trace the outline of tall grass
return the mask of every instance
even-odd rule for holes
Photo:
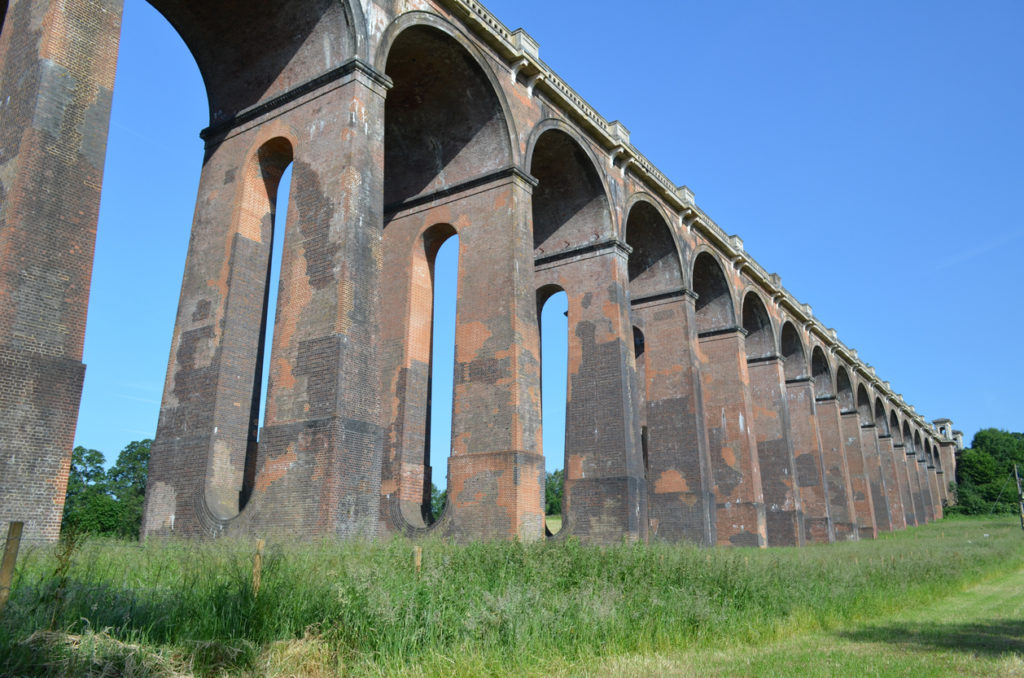
[[[1024,563],[1024,539],[1012,520],[956,519],[884,536],[880,540],[800,549],[727,550],[658,544],[591,548],[575,542],[529,544],[423,542],[423,570],[414,572],[409,541],[281,543],[266,546],[259,595],[251,589],[253,543],[243,541],[130,543],[90,539],[75,551],[61,592],[53,574],[59,571],[54,548],[30,548],[21,556],[11,599],[0,627],[0,673],[18,675],[102,672],[141,675],[293,672],[304,673],[491,675],[543,672],[544,667],[600,656],[663,651],[686,646],[759,641],[806,628],[822,628],[930,600],[990,575],[1018,568]],[[36,633],[51,626],[61,633]]]

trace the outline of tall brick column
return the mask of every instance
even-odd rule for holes
[[[297,90],[276,101],[290,104],[286,112],[277,107],[208,131],[209,139],[158,430],[152,452],[144,534],[238,532],[371,535],[378,532],[381,439],[377,347],[382,206],[384,96],[388,80],[361,62],[351,60],[324,77],[320,89]],[[266,167],[252,176],[252,159],[267,153],[283,155],[290,146],[294,162],[264,428],[256,451],[250,438],[259,365],[257,346],[265,301],[267,212],[252,187],[270,189]]]
[[[952,503],[952,498],[949,491],[949,483],[953,481],[955,476],[955,463],[956,443],[952,440],[941,442],[939,457],[941,465],[941,472],[938,479],[940,488],[940,494],[941,498],[947,505]]]
[[[830,516],[834,530],[836,540],[842,541],[859,539],[856,509],[853,499],[853,485],[848,465],[839,404],[835,396],[827,395],[816,397],[816,421],[819,428],[822,451],[824,477],[826,482]]]
[[[922,494],[921,481],[912,442],[909,442],[905,436],[903,446],[905,454],[905,459],[911,492],[915,521],[916,525],[922,525],[928,522],[924,508]]]
[[[943,515],[940,491],[937,470],[935,465],[934,456],[931,456],[928,461],[927,469],[934,515],[936,520],[941,519]],[[933,446],[931,455],[936,455],[937,451]]]
[[[877,537],[874,508],[869,477],[867,472],[863,450],[859,416],[856,410],[843,410],[840,415],[847,461],[858,532],[860,539],[873,539]]]
[[[102,177],[121,21],[121,0],[10,0],[0,34],[0,499],[0,534],[12,520],[24,521],[24,539],[55,539],[59,532],[85,367],[81,362]]]
[[[823,481],[821,445],[817,424],[814,393],[810,376],[786,379],[786,393],[790,415],[790,434],[793,445],[798,484],[804,516],[805,538],[806,543],[829,543],[835,541],[835,532],[829,512],[827,489]]]
[[[881,433],[877,436],[880,462],[885,481],[886,495],[890,513],[890,518],[892,530],[901,530],[907,527],[903,506],[901,486],[894,456],[892,435],[888,433]]]
[[[872,423],[861,423],[861,441],[874,509],[876,525],[878,531],[888,532],[894,530],[890,511],[886,482],[882,468],[882,463],[879,452],[879,443],[876,425]]]
[[[904,443],[898,442],[893,438],[893,457],[900,483],[901,495],[906,525],[910,527],[919,525],[914,507],[913,482],[910,475],[912,470],[907,461]]]
[[[447,220],[460,229],[459,297],[456,322],[451,455],[448,461],[448,508],[442,521],[441,529],[462,539],[505,539],[536,540],[544,537],[542,496],[545,476],[544,458],[540,451],[540,369],[535,290],[532,274],[533,247],[530,221],[533,178],[512,167],[495,177],[485,190],[475,186],[466,199],[425,211],[421,217],[430,221]]]
[[[554,284],[567,292],[568,303],[569,342],[566,423],[564,522],[562,532],[593,542],[614,543],[622,539],[645,540],[647,533],[647,492],[644,475],[634,368],[633,335],[629,312],[627,260],[630,247],[614,239],[536,259],[537,285]]]
[[[632,300],[632,317],[644,333],[644,382],[641,386],[645,411],[649,521],[651,537],[673,541],[688,540],[704,545],[714,545],[714,503],[710,483],[710,465],[704,421],[703,397],[694,347],[696,343],[693,294],[684,290],[670,292]]]
[[[916,459],[916,465],[918,474],[922,489],[922,500],[924,507],[926,518],[928,522],[934,522],[935,518],[934,504],[927,465],[927,461],[923,449],[918,449]]]
[[[793,448],[789,435],[790,427],[788,401],[785,395],[785,379],[782,359],[777,354],[748,359],[751,396],[757,407],[753,408],[754,416],[753,424],[757,442],[757,447],[766,514],[767,542],[768,546],[798,546],[804,544],[804,518],[798,487]]]
[[[717,544],[763,547],[767,545],[766,518],[756,441],[752,428],[754,420],[744,342],[745,329],[735,327],[701,332],[699,339],[706,421],[715,492]]]

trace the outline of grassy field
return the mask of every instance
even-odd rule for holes
[[[1024,569],[1007,575],[1000,575],[926,605],[915,606],[871,621],[851,621],[828,630],[808,631],[756,645],[732,643],[653,655],[622,656],[558,671],[562,675],[746,677],[798,676],[812,678],[838,676],[912,676],[916,678],[976,677],[1013,678],[1024,677]]]
[[[157,542],[141,545],[96,540],[85,542],[62,560],[54,547],[23,550],[11,599],[0,627],[0,675],[503,675],[949,675],[1013,675],[1020,672],[1024,539],[1015,520],[959,519],[888,535],[876,541],[794,549],[726,550],[656,544],[593,548],[575,542],[522,545],[518,543],[456,545],[440,541],[422,542],[423,570],[413,569],[412,541],[269,544],[264,555],[260,591],[254,596],[252,582],[253,543],[236,541],[208,543]]]

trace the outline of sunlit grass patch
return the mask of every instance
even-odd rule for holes
[[[68,659],[85,662],[82,643],[50,642],[45,651],[25,651],[27,641],[38,631],[51,628],[66,637],[96,636],[105,649],[88,655],[120,657],[121,675],[226,674],[277,675],[569,675],[584,666],[621,666],[623,672],[659,672],[659,661],[678,662],[679,652],[731,651],[731,647],[762,645],[821,632],[932,601],[980,580],[1021,567],[1024,541],[1013,521],[955,520],[886,535],[876,541],[817,546],[800,549],[710,549],[664,544],[588,547],[575,540],[458,544],[437,540],[269,542],[263,553],[260,591],[252,591],[254,542],[235,540],[204,542],[153,541],[144,545],[106,540],[85,541],[73,554],[63,588],[55,580],[55,549],[28,549],[20,560],[11,600],[0,626],[0,674],[61,675]],[[422,570],[416,572],[411,555],[414,545],[422,548]]]

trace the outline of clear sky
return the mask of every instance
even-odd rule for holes
[[[524,27],[540,44],[541,57],[608,120],[620,120],[632,131],[632,142],[674,182],[691,187],[698,203],[726,232],[740,235],[748,251],[821,319],[929,420],[949,416],[969,440],[980,427],[1024,431],[1019,384],[1024,375],[1024,314],[1018,289],[1024,249],[1024,39],[1024,3],[1014,2],[699,2],[494,0],[484,3],[510,28]],[[99,449],[112,461],[128,441],[154,436],[202,158],[198,131],[209,122],[205,94],[195,63],[170,26],[142,0],[126,0],[85,347],[87,372],[75,443]],[[546,440],[549,469],[561,466],[561,451]],[[434,455],[435,476],[443,476],[443,460]]]

